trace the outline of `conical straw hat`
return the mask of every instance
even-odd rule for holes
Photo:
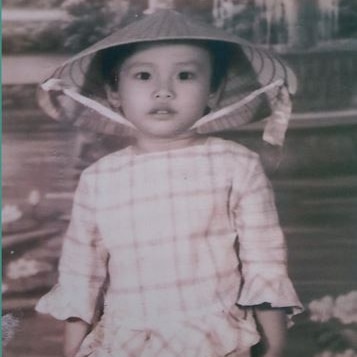
[[[202,118],[195,126],[195,130],[200,133],[209,133],[236,129],[244,124],[263,119],[269,116],[279,94],[279,86],[285,86],[290,94],[294,94],[297,86],[296,77],[289,67],[275,55],[265,49],[256,46],[238,37],[224,32],[214,27],[196,20],[172,10],[158,10],[153,14],[147,15],[112,34],[81,52],[61,65],[40,87],[38,93],[39,104],[47,114],[56,119],[70,122],[75,125],[97,132],[118,135],[130,135],[135,129],[124,119],[112,112],[101,84],[95,71],[96,65],[93,60],[98,52],[109,48],[133,44],[171,40],[199,40],[217,42],[226,44],[233,48],[231,64],[228,71],[226,84],[220,96],[220,101],[208,116]],[[98,87],[96,91],[91,90],[89,94],[84,91],[84,83],[91,83],[92,88]],[[58,95],[60,92],[66,94],[68,99]],[[96,103],[100,103],[100,107],[105,110],[98,110]],[[83,104],[73,104],[72,99]],[[242,53],[244,58],[242,63]]]

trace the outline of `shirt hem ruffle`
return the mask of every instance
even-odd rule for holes
[[[237,302],[238,305],[243,307],[254,306],[268,303],[273,308],[287,308],[289,319],[303,311],[303,307],[297,295],[290,279],[286,277],[267,278],[261,275],[257,275],[249,279],[245,280],[250,283],[244,283],[241,294]],[[265,291],[262,296],[261,291]]]
[[[243,313],[236,305],[229,311],[220,311],[192,319],[187,318],[160,326],[158,322],[154,328],[136,329],[128,327],[125,323],[119,324],[120,320],[112,316],[103,318],[85,339],[76,357],[115,357],[131,353],[135,356],[135,351],[140,351],[140,356],[147,357],[196,356],[194,357],[223,356],[234,351],[247,351],[260,340],[252,314]],[[167,349],[163,347],[168,340]]]
[[[35,307],[35,310],[40,313],[49,314],[59,320],[65,320],[72,317],[78,318],[89,324],[92,324],[95,316],[95,310],[93,307],[96,303],[98,291],[93,289],[93,292],[88,294],[88,290],[81,294],[76,288],[76,290],[65,288],[59,284],[56,284],[50,291],[39,300]]]

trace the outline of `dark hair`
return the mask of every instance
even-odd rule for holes
[[[208,50],[211,56],[212,64],[211,91],[215,92],[226,77],[233,51],[230,45],[220,42],[215,41],[193,40],[167,40],[163,41],[157,41],[157,43],[172,43],[177,44],[189,42],[193,44]],[[116,90],[118,83],[118,70],[124,61],[137,50],[141,43],[137,44],[130,44],[103,50],[98,53],[100,66],[100,72],[104,83],[109,85],[112,90]]]

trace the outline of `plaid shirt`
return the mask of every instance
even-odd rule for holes
[[[95,307],[105,286],[105,303],[104,314],[95,329],[86,339],[78,356],[85,356],[95,350],[100,351],[96,356],[155,356],[211,356],[213,350],[218,351],[213,355],[222,356],[236,348],[247,349],[259,339],[252,315],[236,306],[250,306],[267,302],[276,307],[299,307],[300,303],[287,275],[285,242],[278,220],[271,186],[264,173],[256,154],[235,143],[215,138],[208,138],[204,144],[163,152],[138,154],[130,147],[105,157],[83,172],[75,195],[72,217],[65,239],[59,268],[60,276],[58,285],[38,303],[37,310],[51,313],[62,320],[74,315],[91,324],[95,318]],[[154,331],[156,338],[133,337],[133,331]]]

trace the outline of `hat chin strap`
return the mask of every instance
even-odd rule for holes
[[[124,117],[118,113],[98,102],[80,94],[72,87],[68,87],[62,80],[52,78],[40,85],[42,89],[47,92],[53,90],[61,91],[67,96],[71,98],[75,101],[97,112],[110,120],[120,124],[131,128],[137,130],[137,128],[129,121]]]
[[[279,79],[269,84],[256,90],[241,100],[237,102],[232,103],[232,104],[222,108],[217,111],[208,114],[199,119],[190,129],[196,129],[201,126],[210,122],[220,117],[227,115],[236,110],[240,108],[254,99],[258,96],[275,87],[283,86],[283,80]]]
[[[63,93],[77,102],[97,112],[110,120],[135,130],[138,130],[133,124],[124,117],[118,113],[98,102],[80,94],[72,87],[68,87],[62,80],[52,78],[43,83],[40,87],[46,92],[53,90],[62,91]],[[218,118],[226,115],[238,109],[251,101],[261,94],[275,87],[282,86],[284,82],[280,79],[279,79],[253,92],[241,100],[212,113],[207,114],[197,121],[189,130],[193,130]],[[265,132],[265,140],[269,142],[276,140],[274,139],[267,140],[267,136]],[[287,128],[287,123],[283,125],[286,131],[285,125]]]

